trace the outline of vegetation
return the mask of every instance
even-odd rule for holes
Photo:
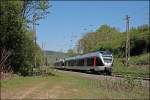
[[[135,77],[144,77],[149,78],[150,72],[149,67],[150,66],[146,64],[146,65],[141,64],[139,65],[135,65],[140,63],[138,59],[142,60],[141,61],[141,62],[145,62],[145,59],[141,59],[143,60],[139,59],[143,57],[146,55],[148,56],[150,54],[145,54],[142,56],[132,57],[130,61],[133,61],[129,63],[133,64],[131,65],[128,67],[127,67],[122,63],[122,59],[120,58],[116,58],[114,59],[113,74],[128,76]],[[147,61],[147,58],[146,59]]]
[[[125,46],[126,36],[125,32],[121,32],[116,28],[107,25],[103,25],[99,28],[98,28],[96,32],[91,32],[84,35],[82,39],[80,39],[79,43],[81,43],[81,45],[84,49],[84,53],[85,53],[98,50],[108,50],[112,52],[118,57],[123,57],[125,54]],[[138,26],[140,27],[130,29],[131,52],[131,56],[138,55],[144,53],[149,52],[149,48],[148,47],[150,46],[149,41],[149,27],[148,25],[144,25],[142,26]]]
[[[50,51],[45,51],[45,54],[47,58],[48,62],[50,65],[54,64],[54,62],[58,59],[62,58],[66,58],[67,56],[67,54],[62,52]]]
[[[48,3],[49,2],[45,0],[41,1],[32,1],[28,0],[16,1],[7,1],[1,0],[0,3],[0,23],[1,21],[0,30],[1,30],[0,37],[0,52],[2,56],[3,55],[2,52],[5,51],[10,52],[9,55],[3,64],[0,62],[1,67],[4,66],[6,67],[5,70],[7,69],[8,65],[10,66],[14,73],[20,73],[23,75],[27,75],[29,70],[32,70],[35,60],[34,61],[35,56],[37,59],[36,61],[37,65],[40,65],[42,61],[41,60],[42,55],[43,55],[39,46],[37,45],[39,44],[35,44],[33,40],[34,40],[35,36],[33,35],[36,34],[32,31],[31,26],[32,17],[34,16],[36,20],[36,22],[40,19],[44,17],[47,10],[49,6]],[[1,56],[0,61],[5,57],[3,57]]]
[[[69,56],[69,57],[77,55],[74,51],[73,49],[69,49],[67,52],[67,56]]]
[[[95,31],[97,32],[92,32],[85,34],[79,41],[79,45],[80,43],[83,48],[83,52],[86,53],[94,51],[101,50],[111,51],[113,54],[115,59],[114,60],[113,70],[114,74],[132,75],[137,76],[142,76],[149,77],[149,50],[150,45],[149,38],[149,27],[148,25],[144,25],[134,28],[134,27],[130,29],[129,34],[130,32],[130,54],[131,56],[130,61],[130,65],[129,67],[125,67],[125,58],[124,60],[125,54],[126,35],[126,32],[120,32],[117,28],[106,25],[102,25]]]
[[[139,65],[140,66],[145,65],[149,65],[150,64],[149,60],[150,62],[149,55],[150,57],[149,53],[144,53],[146,54],[142,54],[138,56],[135,56],[131,57],[131,59],[130,64],[135,65]]]
[[[90,79],[71,74],[66,74],[59,72],[55,71],[51,71],[55,74],[55,76],[41,77],[42,76],[36,77],[17,77],[11,80],[8,80],[2,81],[2,93],[1,97],[7,99],[12,98],[17,99],[15,98],[26,99],[35,99],[39,98],[46,99],[50,98],[52,99],[56,98],[57,99],[149,99],[149,88],[139,85],[142,83],[139,81],[126,79],[124,80],[110,80],[106,79],[100,80]],[[23,91],[19,92],[18,92],[21,88],[22,90]],[[5,95],[7,92],[7,96]]]

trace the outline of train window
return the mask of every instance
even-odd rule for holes
[[[83,66],[84,66],[84,59],[81,59],[80,61],[80,65]]]
[[[68,66],[68,61],[65,61],[65,66]]]
[[[73,62],[74,66],[77,66],[77,60],[74,60],[74,64]]]
[[[67,66],[70,66],[70,61],[67,61]]]
[[[69,66],[69,61],[65,62],[67,63],[67,66]]]
[[[72,66],[72,60],[69,61],[69,66]]]
[[[112,61],[112,58],[103,58],[104,60],[104,62],[109,63],[113,62]]]
[[[73,60],[73,66],[76,66],[76,60]]]
[[[68,61],[68,66],[71,66],[71,61],[72,60]]]
[[[79,59],[75,60],[77,61],[77,66],[81,66],[80,65]]]
[[[74,66],[74,60],[71,60],[70,62],[70,66]]]
[[[84,66],[88,65],[87,64],[87,58],[85,58],[84,61]]]
[[[87,58],[87,66],[93,66],[94,60],[94,58]]]
[[[72,66],[72,60],[69,61],[69,66]]]
[[[61,66],[64,66],[64,62],[63,63],[62,61]]]
[[[97,57],[96,58],[96,66],[103,66],[103,63],[101,59]]]
[[[79,66],[79,59],[76,60],[76,65]]]
[[[68,66],[74,66],[75,64],[75,60],[69,60],[71,61],[66,61],[68,62]]]
[[[77,62],[77,66],[84,66],[84,59],[78,59]]]

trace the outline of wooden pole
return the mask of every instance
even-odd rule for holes
[[[125,19],[126,21],[126,66],[130,65],[129,64],[130,52],[130,41],[129,28],[129,18],[130,18],[127,14]]]

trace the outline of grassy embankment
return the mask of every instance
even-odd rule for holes
[[[45,99],[50,98],[57,98],[61,99],[66,98],[72,99],[87,98],[91,99],[96,98],[94,99],[101,98],[106,98],[104,99],[112,98],[119,99],[117,98],[127,99],[131,98],[132,99],[149,99],[149,89],[145,87],[140,86],[138,82],[130,82],[123,80],[124,81],[118,80],[111,81],[109,80],[93,80],[85,78],[78,76],[66,74],[55,71],[51,72],[56,75],[54,76],[50,76],[44,77],[38,76],[40,77],[18,77],[18,76],[10,80],[1,81],[1,88],[2,98],[15,98],[13,99],[22,98],[27,98],[25,99],[31,98],[38,99],[36,98],[41,98]]]
[[[127,67],[123,65],[125,64],[122,63],[122,60],[118,58],[119,59],[115,58],[114,60],[113,73],[114,74],[129,75],[135,77],[149,77],[150,73],[149,60],[149,53],[145,54],[143,54],[139,56],[135,56],[130,58],[130,66]]]

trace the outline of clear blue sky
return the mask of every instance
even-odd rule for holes
[[[59,51],[61,50],[65,53],[69,48],[73,48],[74,46],[81,37],[87,32],[91,31],[95,31],[100,25],[107,24],[113,27],[117,27],[120,31],[124,31],[125,29],[125,21],[124,19],[127,14],[131,17],[130,22],[130,27],[133,27],[148,23],[149,21],[149,1],[50,1],[50,2],[52,6],[49,10],[51,13],[44,19],[40,21],[39,26],[37,26],[37,36],[40,47],[43,41],[44,45],[44,49],[47,50]]]

